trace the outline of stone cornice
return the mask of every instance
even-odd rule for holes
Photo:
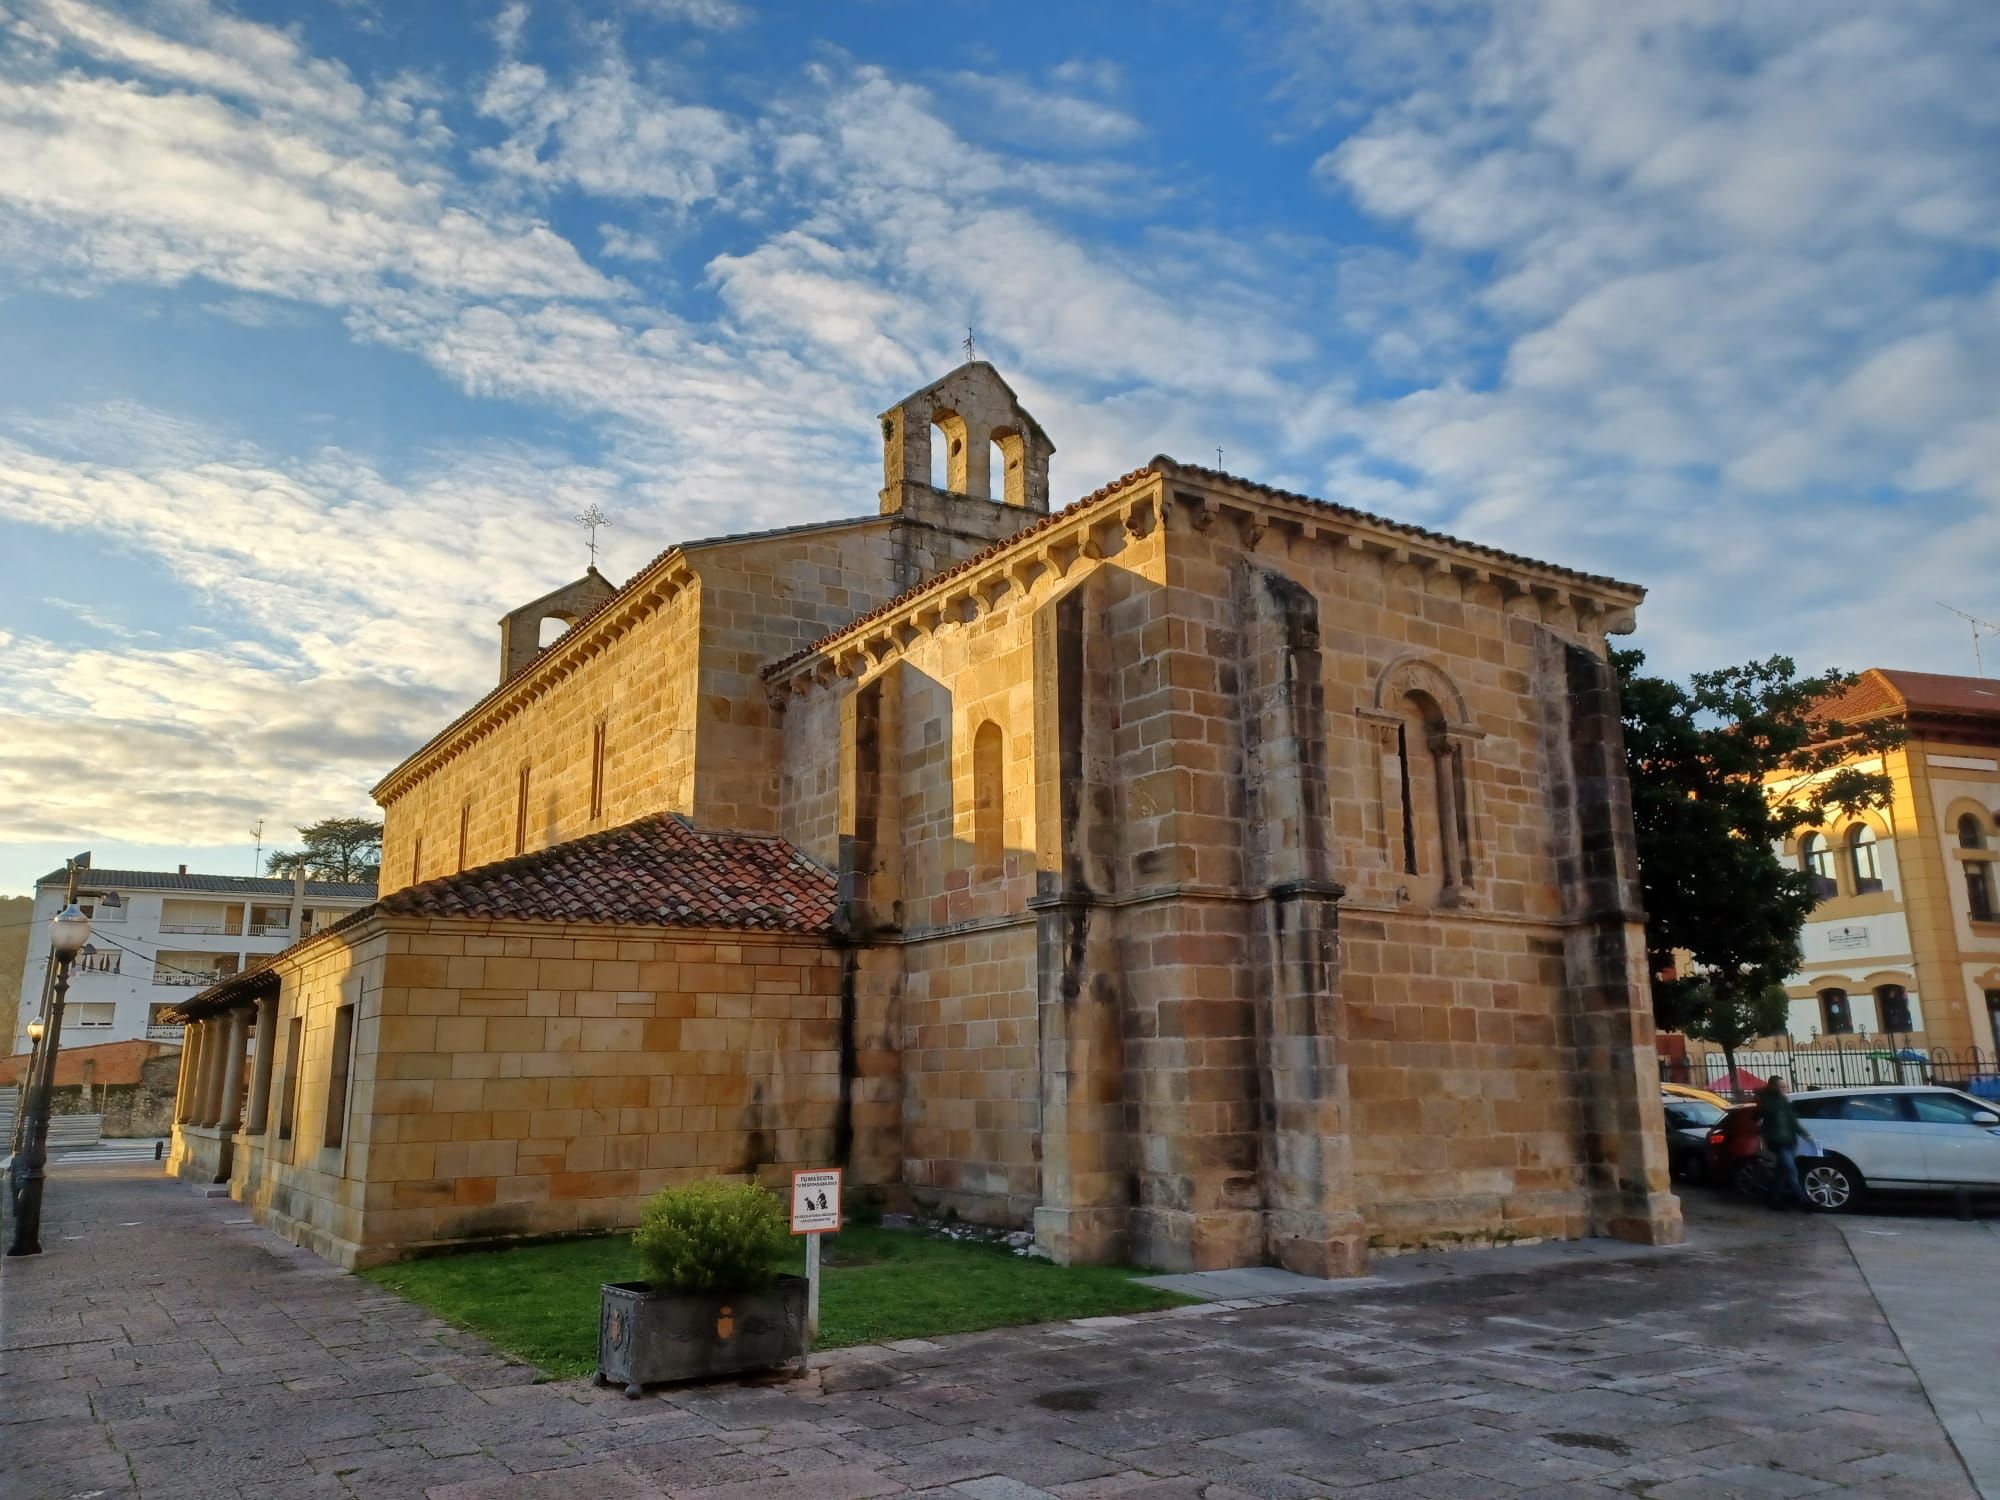
[[[600,610],[568,632],[537,659],[444,728],[372,789],[371,796],[381,806],[491,733],[612,646],[639,623],[699,583],[699,577],[680,547],[664,554]]]
[[[381,805],[488,734],[609,647],[641,621],[699,582],[695,556],[718,548],[787,540],[814,533],[887,524],[894,518],[864,514],[768,530],[696,539],[676,544],[661,553],[529,664],[456,718],[375,785],[370,794]]]
[[[1107,556],[1122,549],[1122,534],[1143,537],[1164,523],[1202,533],[1219,524],[1233,527],[1246,551],[1254,552],[1273,531],[1295,546],[1319,544],[1392,566],[1413,565],[1429,576],[1493,588],[1500,608],[1541,617],[1567,614],[1580,628],[1608,634],[1628,633],[1644,590],[1638,586],[1540,562],[1212,471],[1182,466],[1162,457],[856,621],[764,669],[768,700],[779,709],[792,697],[843,678],[859,678],[900,654],[911,642],[948,624],[969,623],[1050,575],[1064,579],[1080,558]]]

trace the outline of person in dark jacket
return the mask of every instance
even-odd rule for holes
[[[1782,1078],[1773,1075],[1756,1095],[1762,1143],[1775,1160],[1767,1200],[1773,1209],[1783,1209],[1792,1205],[1807,1209],[1811,1206],[1800,1181],[1797,1159],[1800,1131],[1799,1119]]]

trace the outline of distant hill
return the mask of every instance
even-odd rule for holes
[[[34,903],[32,897],[0,898],[0,1054],[10,1051],[16,1031],[20,993]]]

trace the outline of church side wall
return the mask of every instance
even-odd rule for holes
[[[528,767],[527,852],[663,810],[690,814],[694,805],[696,737],[693,713],[703,592],[699,584],[682,590],[519,712],[389,799],[384,806],[383,896],[422,880],[515,855],[521,771]],[[602,814],[592,819],[590,805],[593,745],[599,724],[605,733]],[[464,859],[458,858],[461,814],[466,832]]]

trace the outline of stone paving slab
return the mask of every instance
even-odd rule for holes
[[[1854,1494],[1951,1500],[1976,1494],[1923,1386],[1837,1229],[1822,1220],[1757,1218],[1695,1204],[1698,1244],[1675,1255],[1564,1254],[1550,1262],[1490,1251],[1440,1277],[1351,1286],[1341,1296],[1233,1298],[1163,1313],[837,1351],[809,1379],[718,1384],[630,1401],[581,1381],[549,1381],[406,1303],[251,1226],[235,1203],[202,1199],[135,1163],[68,1172],[50,1182],[45,1255],[0,1266],[0,1438],[7,1500],[292,1496],[630,1500],[857,1500],[908,1493],[990,1500],[1242,1500],[1246,1497],[1564,1497]]]

